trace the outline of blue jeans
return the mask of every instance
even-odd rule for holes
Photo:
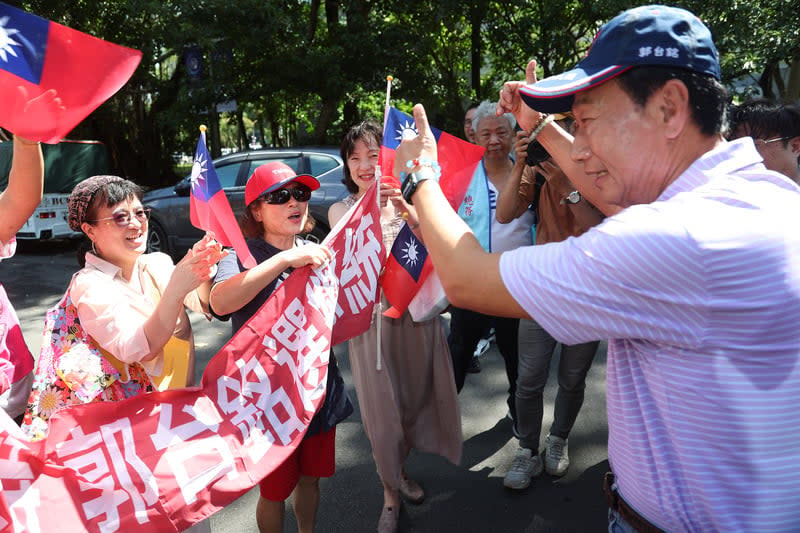
[[[608,512],[608,533],[637,533],[637,531],[625,521],[623,517],[615,510],[609,509]]]
[[[519,326],[519,340],[518,371],[516,393],[517,430],[520,436],[520,446],[531,449],[534,453],[538,451],[543,415],[543,393],[548,377],[550,365],[556,346],[557,341],[537,323],[531,320],[521,320]],[[599,341],[575,345],[562,345],[558,373],[558,392],[556,398],[554,412],[554,421],[550,429],[550,434],[566,439],[571,431],[584,400],[585,380],[596,353]]]

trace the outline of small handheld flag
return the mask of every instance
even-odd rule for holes
[[[391,306],[384,314],[391,318],[399,318],[403,313],[422,284],[433,269],[432,263],[428,258],[427,250],[416,237],[409,226],[405,224],[397,235],[386,263],[381,279],[384,293]]]
[[[383,314],[393,318],[400,317],[434,268],[424,246],[414,235],[406,224],[395,241],[381,280],[384,293],[392,307]],[[484,148],[470,143],[435,128],[431,128],[437,141],[438,157],[442,173],[439,184],[450,204],[456,209],[461,203],[468,188],[475,166],[483,158]],[[395,150],[406,134],[416,136],[417,132],[414,118],[392,107],[388,109],[386,117],[380,157],[381,166],[386,174],[390,173],[394,165]],[[420,258],[417,265],[417,260],[411,261],[412,256]],[[390,176],[384,176],[381,180],[388,181]],[[413,268],[406,268],[413,263]]]
[[[254,267],[257,263],[250,252],[236,220],[228,199],[222,188],[207,149],[205,136],[206,126],[200,126],[201,133],[197,146],[191,173],[190,218],[192,225],[200,229],[213,232],[216,240],[224,246],[233,246],[239,260],[247,269]]]
[[[456,210],[461,203],[468,187],[472,171],[483,156],[485,149],[477,145],[468,142],[436,128],[431,128],[437,143],[438,160],[441,170],[440,187],[451,205]],[[393,168],[395,151],[405,135],[417,136],[416,124],[413,117],[393,107],[388,111],[383,137],[383,144],[381,148],[380,163],[384,174],[390,174]]]
[[[119,90],[130,78],[140,61],[142,55],[140,51],[110,43],[7,5],[0,2],[0,100],[3,104],[3,112],[0,116],[0,125],[18,135],[33,140],[56,143],[101,104]]]

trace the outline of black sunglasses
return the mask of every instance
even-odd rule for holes
[[[258,197],[264,202],[270,204],[286,204],[292,196],[297,202],[305,202],[309,201],[312,191],[308,188],[303,186],[299,186],[294,188],[282,188],[262,195]]]

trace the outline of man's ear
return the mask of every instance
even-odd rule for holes
[[[689,99],[688,90],[684,83],[678,80],[672,79],[666,82],[658,91],[654,96],[658,98],[658,109],[665,126],[665,134],[670,139],[675,139],[686,128],[687,124],[691,122],[691,111]]]
[[[800,136],[796,136],[788,140],[788,146],[791,151],[796,157],[800,158]]]

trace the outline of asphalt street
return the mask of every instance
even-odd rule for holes
[[[566,476],[556,479],[545,474],[523,492],[514,492],[503,488],[502,481],[518,445],[511,433],[511,423],[505,416],[507,383],[502,359],[494,346],[481,358],[482,373],[469,374],[460,398],[464,444],[461,464],[454,465],[437,456],[413,452],[406,465],[408,473],[424,486],[427,497],[421,505],[403,505],[399,531],[425,533],[465,532],[577,532],[606,530],[606,509],[602,486],[603,474],[608,470],[605,401],[606,344],[602,343],[588,378],[585,403],[569,439],[571,466]],[[374,531],[382,507],[382,489],[372,460],[370,446],[362,428],[345,345],[334,348],[357,412],[337,427],[337,472],[333,477],[322,481],[322,492],[316,531],[323,533],[352,533]],[[66,240],[33,245],[23,242],[15,257],[0,262],[0,278],[17,310],[25,337],[32,352],[38,356],[45,311],[59,300],[77,266],[74,243]],[[212,533],[248,533],[257,531],[254,512],[258,495],[256,487],[210,518]],[[192,318],[195,334],[199,377],[208,361],[230,337],[230,324],[207,321],[196,314]],[[552,404],[555,396],[557,359],[553,360],[546,398],[542,441],[552,420]],[[293,514],[288,510],[286,531],[297,531]]]

